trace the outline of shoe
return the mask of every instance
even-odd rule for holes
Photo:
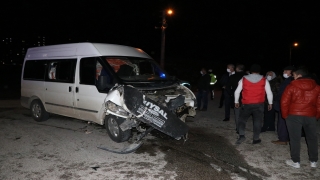
[[[310,166],[313,168],[316,168],[317,166],[317,162],[310,162]]]
[[[300,163],[298,162],[294,162],[290,159],[291,160],[286,160],[286,164],[295,168],[300,168]]]
[[[228,118],[226,118],[222,121],[229,121],[231,119]]]
[[[240,135],[240,136],[236,142],[235,144],[239,145],[240,144],[245,141],[246,138],[242,135]]]
[[[287,145],[287,141],[282,141],[278,140],[276,141],[271,141],[272,143],[280,145]]]
[[[256,144],[261,143],[261,139],[257,139],[259,140],[253,140],[252,144]]]

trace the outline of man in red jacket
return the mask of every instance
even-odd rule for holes
[[[300,146],[301,132],[302,126],[305,131],[308,149],[309,158],[310,162],[310,166],[314,168],[317,167],[318,155],[318,150],[317,129],[316,120],[320,118],[320,88],[313,79],[306,77],[308,74],[306,69],[299,69],[293,72],[294,80],[286,88],[281,98],[281,110],[282,116],[286,121],[289,134],[290,142],[290,150],[291,158],[290,160],[286,160],[286,164],[291,166],[295,168],[300,168]]]

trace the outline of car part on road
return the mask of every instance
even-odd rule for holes
[[[36,100],[38,99],[34,100],[33,100],[30,107],[31,113],[34,120],[38,122],[46,121],[49,117],[49,113],[45,110],[43,105],[40,100]]]
[[[151,131],[155,129],[153,127],[149,127],[147,130],[141,133],[136,137],[135,142],[132,143],[127,146],[124,147],[120,149],[120,150],[116,148],[104,147],[97,147],[100,149],[115,153],[120,154],[126,154],[131,153],[137,150],[143,143],[142,138],[144,137],[151,132]]]
[[[105,147],[97,147],[97,148],[107,151],[119,154],[126,154],[131,153],[137,150],[143,143],[141,140],[140,142],[136,142],[129,145],[130,146],[125,146],[124,148],[120,149],[121,150]]]

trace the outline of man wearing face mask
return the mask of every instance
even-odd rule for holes
[[[198,86],[197,99],[197,110],[204,111],[208,110],[207,109],[208,99],[208,94],[210,91],[210,86],[211,78],[207,73],[206,69],[204,68],[202,68],[200,72],[201,74],[201,76],[198,82]],[[202,109],[201,107],[202,104]]]
[[[261,132],[270,131],[275,131],[275,111],[274,106],[269,112],[267,109],[268,102],[266,101],[265,100],[264,118],[264,123],[262,129],[261,127]],[[276,74],[272,71],[268,71],[266,74],[266,78],[269,82],[273,97],[276,97],[280,87],[280,82],[279,78],[277,78]]]
[[[225,119],[222,121],[229,121],[230,119],[231,100],[232,97],[229,94],[225,89],[229,80],[229,77],[235,73],[234,68],[236,67],[232,64],[228,64],[227,67],[227,73],[223,74],[222,78],[221,76],[220,84],[222,87],[222,95],[224,99],[225,109]],[[219,108],[223,107],[222,106],[220,101],[220,105]]]
[[[283,76],[285,79],[280,85],[279,91],[278,92],[275,98],[274,105],[275,110],[278,111],[278,122],[277,126],[278,140],[274,141],[272,141],[272,143],[280,145],[287,145],[289,141],[289,136],[286,123],[284,118],[282,117],[281,112],[280,103],[281,97],[285,89],[291,82],[293,80],[292,73],[295,69],[296,68],[292,66],[288,66],[286,67],[285,67],[283,72]]]
[[[245,66],[242,64],[237,64],[236,67],[235,74],[231,75],[225,89],[231,97],[232,103],[231,101],[231,106],[234,107],[234,93],[238,86],[239,81],[244,77],[242,76],[248,75],[244,71]],[[234,115],[235,119],[236,129],[237,134],[239,133],[238,122],[239,122],[240,108],[234,108]],[[239,99],[240,107],[241,105],[241,93]]]

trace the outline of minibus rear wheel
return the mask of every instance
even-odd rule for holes
[[[123,131],[121,129],[119,125],[120,125],[126,120],[123,118],[112,115],[107,115],[105,118],[105,127],[110,138],[114,141],[118,143],[123,142],[129,140],[129,139],[131,135],[131,129],[130,129]]]
[[[46,121],[49,117],[49,113],[45,110],[43,105],[41,101],[37,99],[35,100],[33,100],[30,107],[31,113],[34,120],[38,122]]]

